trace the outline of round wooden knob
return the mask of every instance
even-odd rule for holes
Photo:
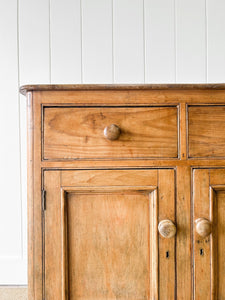
[[[162,220],[158,225],[158,229],[160,234],[165,238],[173,238],[171,237],[175,236],[176,232],[176,227],[174,223],[170,220]]]
[[[116,125],[114,124],[112,124],[108,126],[104,129],[104,135],[107,139],[112,141],[113,140],[117,140],[119,137],[121,132],[120,128]]]
[[[204,218],[199,218],[195,220],[195,227],[196,231],[200,236],[204,238],[211,234],[212,230],[212,225],[210,221]]]

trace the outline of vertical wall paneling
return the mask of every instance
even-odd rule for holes
[[[224,40],[225,32],[225,0],[206,0],[207,10],[206,9],[207,15],[207,27],[208,39],[207,43],[208,57],[208,82],[225,82],[225,38]]]
[[[177,56],[177,83],[204,83],[206,80],[206,33],[205,4],[205,0],[197,0],[199,1],[191,0],[188,1],[184,0],[176,0],[176,40],[177,50],[176,49]]]
[[[144,8],[145,16],[144,14],[145,24],[145,42],[146,64],[145,68],[146,76],[146,83],[175,83],[176,73],[175,75],[176,68],[175,59],[176,59],[175,36],[175,0],[144,0]]]
[[[39,83],[50,83],[50,52],[49,45],[50,47],[49,32],[49,0],[19,0],[19,58],[20,62],[19,66],[20,76],[20,84]]]
[[[82,17],[82,45],[83,79],[83,83],[112,83],[112,0],[82,0],[82,11],[81,9]]]
[[[225,82],[225,0],[110,0],[9,0],[0,2],[0,82],[1,90],[0,135],[1,144],[0,153],[0,164],[1,168],[0,177],[1,198],[0,205],[0,284],[25,284],[27,280],[26,252],[27,246],[26,229],[26,102],[23,96],[18,97],[18,86],[23,84],[62,83],[167,83]]]
[[[17,0],[0,1],[0,75],[1,97],[0,124],[0,138],[1,142],[0,153],[0,167],[1,165],[0,180],[1,199],[0,204],[0,238],[1,242],[0,251],[0,284],[18,283],[26,283],[26,264],[23,260],[21,206],[20,167],[19,112],[18,81],[18,62],[17,27]]]
[[[144,13],[143,0],[113,0],[113,26],[114,70],[114,77],[116,83],[144,83],[144,63],[145,59],[144,50]]]
[[[50,42],[51,64],[51,83],[81,83],[81,29],[80,6],[80,0],[50,0]]]
[[[36,1],[34,0],[19,0],[18,15],[18,47],[19,75],[19,85],[34,83],[50,83],[50,38],[49,33],[50,29],[49,24],[49,1],[43,0]],[[23,284],[27,284],[27,270],[26,266],[27,256],[26,216],[27,212],[26,207],[26,180],[27,176],[26,167],[26,102],[23,96],[20,96],[20,136],[21,142],[20,147],[21,153],[20,160],[21,168],[20,172],[22,187],[21,193],[22,197],[22,201],[20,207],[22,222],[21,226],[22,230],[22,243],[24,267],[25,271],[23,277],[21,276],[22,268],[18,274],[21,279]],[[9,278],[6,284],[14,283]]]

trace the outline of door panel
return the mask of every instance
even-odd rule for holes
[[[225,211],[225,187],[224,182],[225,174],[225,170],[221,169],[205,170],[194,170],[193,200],[193,204],[194,256],[194,289],[195,299],[210,299],[225,299],[225,254],[224,250],[225,244],[225,221],[224,217]]]
[[[158,223],[164,219],[169,219],[175,223],[174,170],[166,170],[129,170],[45,171],[44,176],[44,185],[46,192],[46,207],[43,226],[44,232],[44,274],[44,283],[43,288],[46,299],[74,300],[101,299],[175,299],[175,237],[168,239],[158,236]]]

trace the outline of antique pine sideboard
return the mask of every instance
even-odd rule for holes
[[[28,124],[28,202],[29,300],[107,300],[120,299],[139,300],[143,299],[160,300],[200,300],[225,299],[225,84],[184,85],[37,85],[23,86],[20,90],[27,98]]]

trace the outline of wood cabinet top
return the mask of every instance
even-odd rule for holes
[[[205,90],[209,89],[220,90],[225,90],[225,83],[217,83],[215,84],[137,84],[81,84],[65,84],[51,85],[47,84],[35,85],[24,85],[20,87],[20,93],[24,95],[30,91],[60,91],[93,90]]]

